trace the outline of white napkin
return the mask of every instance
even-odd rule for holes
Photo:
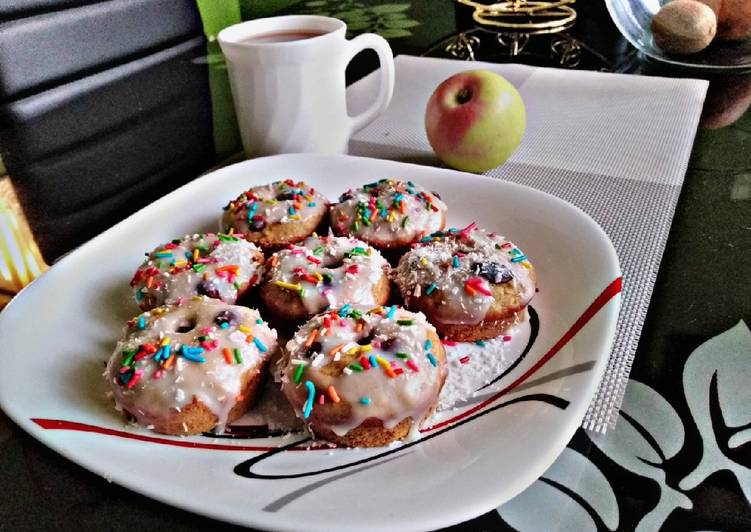
[[[456,72],[476,68],[495,70],[518,88],[526,104],[528,127],[522,144],[507,163],[487,174],[545,191],[575,204],[593,217],[609,235],[617,250],[624,275],[623,300],[614,347],[606,373],[582,426],[602,433],[615,424],[677,201],[681,189],[708,85],[704,80],[675,79],[541,68],[510,64],[497,64],[399,56],[396,61],[396,84],[393,99],[388,109],[369,126],[355,134],[350,144],[350,154],[382,158],[408,158],[428,164],[438,164],[427,141],[423,126],[424,111],[428,98],[439,83]],[[378,71],[347,88],[351,113],[366,108],[377,90]]]

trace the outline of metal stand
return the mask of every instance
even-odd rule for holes
[[[575,21],[578,13],[571,7],[575,0],[542,1],[508,0],[488,5],[479,3],[472,0],[454,0],[459,3],[474,8],[473,18],[478,24],[503,28],[509,33],[522,33],[531,35],[560,32],[571,27]]]

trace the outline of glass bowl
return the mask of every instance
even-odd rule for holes
[[[612,18],[619,30],[628,41],[643,54],[655,60],[667,63],[678,67],[718,72],[725,71],[742,71],[751,70],[751,38],[744,41],[731,42],[715,41],[707,48],[696,54],[682,56],[667,54],[655,45],[650,27],[652,17],[667,0],[606,0],[606,4]]]

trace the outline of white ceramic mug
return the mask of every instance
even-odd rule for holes
[[[388,106],[393,93],[394,81],[393,54],[386,40],[376,34],[362,34],[349,41],[345,38],[346,24],[338,19],[309,15],[292,15],[253,20],[225,28],[217,36],[227,63],[233,97],[245,154],[249,157],[282,153],[308,152],[321,153],[346,153],[349,136],[369,123]],[[379,92],[372,106],[357,116],[349,117],[346,104],[345,67],[358,52],[370,48],[377,52],[381,64]],[[270,36],[297,33],[319,33],[313,37],[271,42]]]

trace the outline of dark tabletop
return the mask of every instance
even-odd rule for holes
[[[585,488],[565,486],[551,478],[545,482],[585,510],[596,529],[632,530],[641,522],[642,528],[736,530],[751,530],[751,447],[748,436],[738,445],[729,445],[732,434],[751,428],[751,413],[742,427],[730,428],[724,423],[719,396],[734,392],[722,389],[717,370],[710,377],[711,417],[707,420],[724,462],[688,483],[686,479],[706,453],[705,432],[690,406],[682,383],[687,374],[686,361],[700,344],[736,325],[740,320],[751,321],[751,111],[751,78],[744,75],[710,77],[710,87],[703,115],[631,375],[633,380],[657,392],[661,408],[675,411],[685,429],[684,444],[674,453],[661,452],[661,442],[632,411],[626,419],[661,459],[649,462],[650,474],[594,444],[592,436],[579,429],[568,449],[584,456],[605,476],[616,497],[618,519],[615,524],[590,503]],[[62,529],[105,530],[141,528],[195,530],[217,527],[217,522],[166,506],[112,484],[57,455],[21,431],[0,412],[0,530]],[[484,50],[476,59],[521,62],[566,68],[588,68],[652,75],[700,77],[696,72],[673,71],[645,61],[621,38],[600,1],[580,0],[576,5],[580,20],[562,36],[532,37],[525,52],[513,57],[504,46]],[[447,48],[460,32],[474,30],[468,12],[447,0],[413,0],[406,9],[402,24],[377,22],[361,23],[363,31],[378,31],[389,39],[395,53],[452,57]],[[299,11],[334,13],[340,4],[386,4],[382,2],[302,1],[241,2],[243,18]],[[453,528],[457,530],[502,530],[509,526],[504,513],[495,511]],[[552,43],[561,38],[579,47],[578,60],[550,53]],[[364,55],[349,70],[350,81],[373,69],[373,58]],[[647,514],[653,516],[665,509],[659,520],[643,521]],[[751,351],[742,372],[751,367]]]

